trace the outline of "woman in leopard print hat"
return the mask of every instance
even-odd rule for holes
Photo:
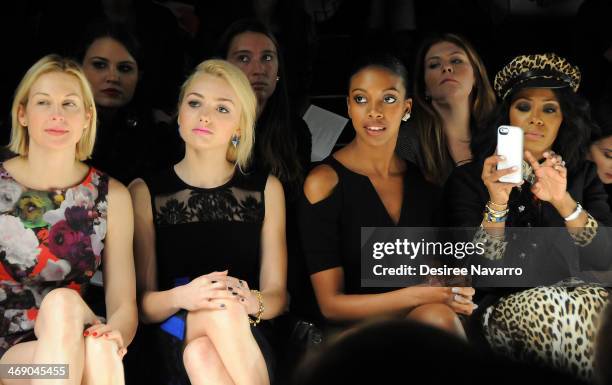
[[[588,102],[576,93],[580,80],[580,71],[565,59],[554,54],[518,56],[496,75],[494,85],[501,102],[486,130],[472,140],[472,153],[481,160],[456,168],[447,183],[446,198],[449,225],[478,227],[474,240],[487,245],[483,260],[491,266],[523,267],[523,275],[514,279],[490,280],[485,284],[498,288],[485,290],[478,311],[473,320],[491,348],[515,358],[549,364],[585,379],[592,379],[593,346],[601,312],[608,300],[608,293],[602,286],[585,283],[596,281],[593,271],[609,269],[612,257],[610,230],[612,219],[605,192],[594,165],[586,160],[591,130],[596,126],[590,116]],[[524,135],[523,181],[517,184],[500,182],[501,177],[514,171],[509,169],[496,170],[501,158],[495,154],[497,127],[508,124],[522,128]],[[548,227],[525,231],[525,227]],[[478,277],[474,277],[474,286],[478,286]]]

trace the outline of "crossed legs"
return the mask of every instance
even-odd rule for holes
[[[248,384],[265,385],[270,384],[266,365],[260,349],[251,332],[244,306],[234,301],[224,301],[226,309],[202,310],[188,313],[187,318],[186,345],[183,354],[183,361],[191,383],[195,385],[206,384],[229,384],[244,385]]]
[[[41,385],[54,384],[77,385],[120,384],[124,383],[122,362],[118,354],[115,342],[97,338],[83,336],[84,325],[93,323],[96,317],[76,291],[65,288],[61,288],[50,291],[44,298],[39,310],[35,325],[36,341],[26,342],[15,345],[2,356],[0,363],[5,364],[68,364],[69,372],[69,379],[34,379],[28,380],[2,379],[4,385],[23,384]]]

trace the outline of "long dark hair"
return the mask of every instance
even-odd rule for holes
[[[442,184],[453,168],[444,133],[442,119],[426,97],[425,72],[425,57],[430,48],[434,45],[443,42],[449,42],[464,50],[474,70],[475,83],[471,95],[471,137],[475,135],[474,129],[482,126],[495,107],[496,99],[484,65],[480,57],[472,45],[464,38],[458,35],[447,33],[439,35],[433,35],[422,42],[418,50],[415,63],[415,76],[413,96],[413,115],[423,159],[424,174],[435,183]]]
[[[304,178],[304,171],[302,166],[299,162],[297,136],[292,126],[283,55],[277,40],[268,27],[260,21],[252,19],[243,19],[235,22],[228,27],[222,36],[216,54],[225,59],[228,55],[231,42],[238,35],[245,32],[261,33],[269,38],[275,46],[278,54],[278,71],[280,78],[276,85],[275,91],[269,98],[256,123],[255,156],[254,161],[281,180],[285,186],[297,192]]]
[[[585,159],[589,145],[592,131],[598,129],[597,125],[592,118],[588,101],[574,92],[568,87],[557,89],[552,89],[559,103],[563,117],[557,136],[552,146],[552,150],[563,157],[569,174],[574,173]],[[520,88],[505,98],[492,115],[485,129],[481,130],[473,139],[471,143],[471,148],[474,158],[481,161],[495,152],[497,128],[501,125],[509,124],[509,115],[510,107]]]
[[[599,127],[593,130],[591,134],[591,142],[595,142],[608,137],[612,136],[612,112],[604,108],[595,108],[593,112],[593,117],[597,122]]]

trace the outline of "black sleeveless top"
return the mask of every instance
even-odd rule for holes
[[[437,225],[441,216],[439,211],[441,195],[441,188],[425,180],[416,166],[410,162],[406,162],[407,167],[404,175],[403,198],[399,222],[395,225],[373,185],[368,177],[351,171],[331,155],[322,162],[333,168],[338,176],[338,183],[328,197],[314,204],[310,203],[305,196],[302,196],[299,212],[299,221],[301,237],[308,268],[310,274],[341,266],[344,271],[344,294],[361,294],[382,292],[395,289],[371,288],[361,287],[361,227],[429,227]]]
[[[237,170],[228,182],[215,188],[201,188],[189,186],[178,177],[172,166],[161,173],[153,177],[143,178],[151,194],[156,240],[158,283],[160,290],[167,290],[177,285],[211,272],[229,270],[228,275],[247,281],[249,287],[255,289],[259,287],[260,258],[260,240],[265,211],[264,191],[268,175],[253,173],[244,175]]]

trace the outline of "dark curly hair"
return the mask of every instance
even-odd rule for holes
[[[592,130],[598,130],[598,126],[592,118],[590,106],[587,100],[566,87],[558,89],[552,89],[560,105],[563,119],[556,138],[551,149],[563,157],[569,174],[575,172],[584,160],[588,151]],[[472,139],[471,148],[474,158],[481,161],[495,152],[497,128],[501,125],[509,124],[509,115],[510,107],[520,89],[517,89],[500,103],[491,115],[485,127]]]

